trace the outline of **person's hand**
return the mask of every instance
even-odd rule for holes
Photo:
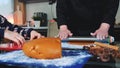
[[[17,33],[18,32],[14,32],[7,30],[5,30],[4,34],[4,38],[8,39],[16,43],[18,44],[16,45],[22,45],[25,41],[24,37]]]
[[[43,36],[39,33],[33,30],[32,30],[30,34],[30,40],[32,40],[38,38],[43,38],[45,36]]]
[[[60,25],[60,29],[58,34],[59,38],[63,40],[64,39],[65,39],[70,36],[72,36],[72,34],[70,30],[69,31],[66,25],[62,25],[61,27]]]
[[[110,25],[106,23],[102,23],[99,29],[98,29],[93,33],[91,33],[92,36],[96,36],[97,38],[101,40],[106,38],[107,36],[108,38],[108,32]]]

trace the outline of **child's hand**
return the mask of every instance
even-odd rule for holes
[[[16,45],[22,45],[25,41],[24,37],[19,34],[16,32],[11,31],[7,30],[5,30],[4,34],[4,38],[11,40],[16,43],[18,44]]]
[[[32,40],[36,38],[43,38],[45,36],[43,36],[39,33],[33,30],[32,29],[30,36],[30,40]]]

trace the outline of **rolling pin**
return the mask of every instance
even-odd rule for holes
[[[98,39],[95,37],[70,37],[66,39],[62,40],[62,42],[75,41],[95,41],[93,42],[97,41],[96,42],[109,43],[113,43],[114,41],[114,37],[111,36],[107,37],[107,38],[102,40]]]

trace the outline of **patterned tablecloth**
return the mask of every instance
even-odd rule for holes
[[[54,59],[47,60],[41,59],[36,59],[25,56],[22,50],[18,50],[16,51],[9,52],[1,54],[0,55],[0,64],[12,65],[21,66],[19,67],[34,68],[82,68],[83,66],[88,60],[92,55],[87,52],[88,51],[82,50],[63,50],[62,53],[63,58],[62,56],[62,58]],[[63,43],[62,42],[62,47],[66,47],[65,48],[70,44]],[[74,45],[74,48],[78,47],[77,48],[80,46],[77,47],[76,45],[76,47]],[[70,48],[72,47],[70,46],[69,46]]]

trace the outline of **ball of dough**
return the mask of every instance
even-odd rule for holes
[[[58,58],[62,57],[62,51],[61,44],[61,40],[58,38],[39,38],[41,39],[37,39],[26,42],[23,46],[22,49],[25,54],[26,55],[32,58],[43,59],[51,59]]]

